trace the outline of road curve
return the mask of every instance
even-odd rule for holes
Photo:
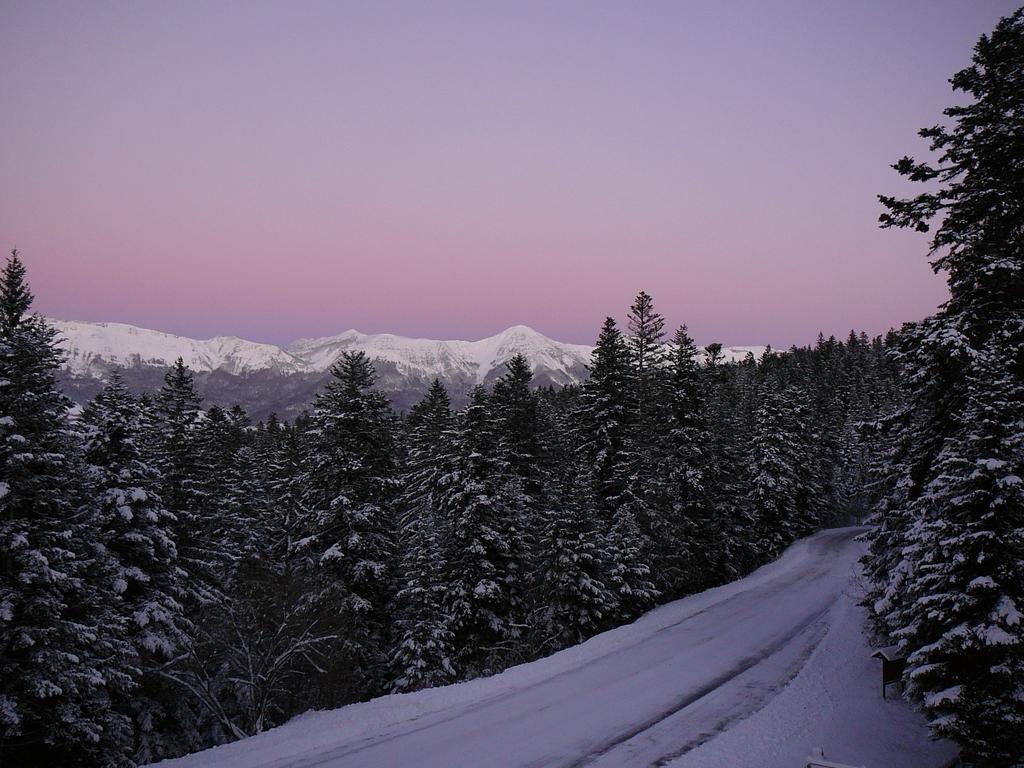
[[[828,612],[848,586],[851,569],[861,549],[853,538],[864,529],[827,530],[797,545],[803,548],[787,567],[768,568],[730,586],[720,599],[697,595],[659,609],[659,616],[671,616],[650,630],[623,635],[626,639],[606,652],[526,684],[493,689],[492,694],[347,736],[339,731],[337,740],[283,755],[249,750],[249,764],[282,768],[508,767],[659,766],[679,757],[762,707],[797,674],[826,631]],[[180,763],[190,766],[233,766],[241,755],[233,753],[238,744],[190,756]],[[273,736],[273,731],[250,741]]]

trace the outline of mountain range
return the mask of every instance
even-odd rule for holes
[[[283,347],[224,336],[198,340],[120,323],[51,320],[66,358],[61,382],[71,398],[81,403],[93,396],[111,370],[120,369],[132,390],[149,392],[160,386],[165,370],[179,357],[195,372],[197,388],[208,401],[222,405],[242,404],[254,418],[264,418],[273,411],[289,419],[306,408],[329,375],[329,370],[345,351],[364,351],[374,363],[380,387],[401,411],[419,399],[436,376],[447,386],[456,405],[461,405],[472,386],[490,383],[505,372],[505,363],[517,354],[523,354],[531,364],[536,386],[564,386],[585,380],[592,347],[555,341],[524,325],[513,326],[496,335],[476,341],[416,339],[388,334],[365,334],[352,329],[334,336],[297,340]],[[750,352],[759,357],[764,346],[722,348],[726,360],[740,360]]]

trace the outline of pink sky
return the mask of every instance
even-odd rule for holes
[[[899,2],[509,2],[423,3],[15,2],[0,2],[0,242],[24,253],[40,312],[66,319],[119,321],[199,337],[226,334],[279,343],[348,329],[445,338],[480,338],[519,322],[566,341],[591,342],[605,314],[623,315],[636,291],[648,290],[671,325],[687,321],[698,341],[786,346],[855,327],[873,333],[929,313],[944,299],[944,284],[927,268],[925,237],[877,229],[877,193],[907,191],[887,165],[905,153],[922,151],[916,129],[934,123],[953,98],[946,78],[969,61],[971,45],[1015,4],[926,0]]]

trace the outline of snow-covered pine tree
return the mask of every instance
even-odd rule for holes
[[[793,512],[789,521],[789,539],[783,543],[786,547],[794,539],[809,535],[819,529],[827,513],[825,507],[826,494],[823,488],[824,477],[831,478],[831,468],[839,459],[838,445],[831,457],[821,450],[821,436],[816,424],[815,416],[808,402],[806,390],[797,385],[790,385],[784,396],[788,406],[789,416],[788,423],[789,437],[794,447],[794,458],[796,489]]]
[[[332,654],[330,674],[322,678],[324,703],[338,703],[381,690],[387,681],[388,609],[394,594],[395,498],[399,489],[393,416],[387,398],[375,388],[373,365],[364,352],[345,352],[331,370],[331,380],[316,398],[314,412],[306,434],[307,447],[303,503],[312,514],[312,529],[321,577],[321,590],[316,599],[334,621],[333,630],[340,638]]]
[[[12,765],[128,765],[132,742],[131,719],[115,710],[114,702],[126,696],[133,686],[134,656],[130,644],[121,638],[122,618],[115,609],[114,568],[85,495],[85,472],[80,445],[66,422],[69,402],[58,390],[55,378],[60,361],[55,332],[39,315],[29,315],[33,299],[18,252],[13,251],[0,277],[0,595],[0,762]]]
[[[646,441],[650,441],[661,432],[665,387],[667,378],[665,340],[665,322],[663,317],[655,311],[652,297],[641,290],[630,308],[628,319],[629,335],[626,340],[630,363],[629,388],[630,405],[634,413],[634,426],[640,431]]]
[[[625,443],[625,494],[622,501],[630,506],[643,538],[641,549],[654,566],[656,584],[664,588],[670,587],[672,578],[666,571],[666,564],[659,561],[653,550],[653,539],[662,537],[661,551],[672,553],[678,544],[672,538],[680,531],[662,525],[670,502],[671,491],[660,471],[667,448],[667,427],[670,421],[667,392],[669,375],[665,345],[665,320],[655,311],[652,297],[642,290],[631,305],[628,317],[629,336],[625,340],[629,355],[629,372],[626,389],[630,418]]]
[[[645,537],[638,524],[632,503],[624,503],[617,509],[610,529],[605,538],[604,548],[607,554],[606,583],[615,600],[615,617],[621,622],[629,621],[655,605],[660,594],[654,584],[649,563]]]
[[[533,563],[537,532],[542,528],[539,511],[547,504],[545,496],[550,468],[549,448],[545,443],[546,425],[543,421],[548,412],[541,407],[539,395],[530,387],[533,377],[529,362],[523,354],[516,354],[506,364],[506,371],[495,383],[488,403],[495,429],[495,458],[513,482],[505,485],[505,494],[517,491],[522,495],[512,504],[518,512],[518,519],[511,521],[510,534],[517,547],[509,555],[515,560],[514,567],[517,572],[529,576],[536,572]],[[532,586],[524,583],[522,587],[524,594]]]
[[[304,519],[289,498],[277,498],[274,492],[277,442],[284,432],[279,427],[274,434],[249,429],[247,415],[238,405],[227,410],[211,405],[199,423],[195,442],[199,456],[197,481],[210,518],[207,529],[208,540],[215,544],[210,557],[216,588],[211,598],[201,606],[188,655],[164,674],[196,698],[218,739],[232,739],[254,734],[283,721],[302,707],[302,697],[297,694],[298,680],[319,670],[318,660],[333,637],[306,597],[313,587],[308,568],[303,568],[288,540],[298,533],[297,524]]]
[[[249,537],[254,556],[262,560],[281,578],[305,569],[309,562],[306,546],[311,524],[310,517],[302,502],[302,469],[303,465],[302,432],[298,427],[280,422],[276,414],[271,414],[265,424],[259,425],[252,446],[252,462],[259,479],[254,491],[264,498],[254,500],[255,516],[251,521],[252,532]]]
[[[864,519],[869,507],[871,452],[873,441],[866,438],[860,425],[870,418],[870,410],[863,404],[846,419],[837,438],[838,455],[831,467],[831,476],[829,487],[831,519],[837,523],[856,523]]]
[[[228,600],[220,604],[215,627],[219,649],[218,661],[232,685],[227,688],[222,712],[233,714],[232,724],[247,734],[259,733],[308,708],[310,700],[305,686],[323,672],[325,655],[335,639],[329,616],[324,616],[315,600],[316,568],[309,555],[310,517],[301,501],[302,454],[297,428],[281,425],[273,415],[266,426],[255,431],[251,444],[244,434],[235,453],[240,471],[232,476],[238,497],[232,505],[244,512],[247,530],[226,585]],[[226,415],[237,427],[245,423],[243,415],[233,409]]]
[[[914,566],[906,556],[915,528],[913,502],[918,495],[923,474],[940,449],[936,432],[929,426],[933,418],[930,411],[936,404],[917,400],[921,390],[911,372],[925,370],[917,365],[924,350],[915,342],[920,332],[915,324],[905,324],[900,334],[889,336],[887,351],[907,374],[899,380],[900,393],[892,410],[878,415],[866,428],[870,429],[878,446],[870,471],[870,486],[873,502],[869,521],[873,528],[865,535],[868,540],[868,553],[862,562],[867,578],[867,592],[864,602],[870,609],[869,615],[878,635],[887,638],[892,629],[888,617],[898,611],[907,596],[906,585]]]
[[[816,466],[838,467],[844,445],[844,428],[848,421],[849,403],[853,395],[849,374],[856,372],[848,370],[846,346],[833,336],[827,339],[819,332],[817,343],[809,355],[800,353],[801,363],[799,367],[800,387],[805,394],[800,415],[805,428],[810,430],[813,436],[814,450],[809,452],[811,464],[803,468],[809,471]],[[836,514],[838,501],[835,484],[838,479],[831,471],[819,479],[820,493],[830,504],[830,514]]]
[[[609,525],[615,502],[625,490],[626,470],[625,442],[630,419],[626,388],[629,374],[629,354],[622,336],[613,318],[609,317],[604,321],[593,353],[587,382],[583,385],[580,401],[579,426],[581,455],[590,467],[597,495],[604,509],[606,521]]]
[[[174,537],[177,548],[179,566],[187,574],[185,602],[187,614],[217,597],[216,565],[223,552],[211,535],[211,529],[218,523],[210,510],[203,483],[199,431],[202,416],[200,395],[196,394],[192,371],[178,358],[173,367],[166,373],[163,385],[154,398],[152,412],[147,420],[153,433],[145,438],[151,455],[150,461],[158,471],[163,481],[158,494],[175,521]]]
[[[403,491],[399,500],[399,549],[401,557],[395,606],[395,647],[392,653],[393,690],[401,692],[453,682],[456,678],[454,639],[450,618],[443,608],[446,576],[444,536],[441,496],[453,451],[451,443],[453,420],[449,395],[439,380],[435,379],[424,399],[413,407],[407,420],[408,457],[403,478]]]
[[[115,606],[121,614],[124,637],[132,643],[137,657],[137,686],[125,704],[136,724],[136,758],[141,764],[179,753],[185,746],[174,739],[173,715],[167,712],[161,701],[170,695],[155,670],[170,661],[186,642],[189,623],[182,611],[184,573],[178,568],[176,547],[173,538],[174,518],[165,510],[159,495],[160,475],[144,460],[140,444],[139,405],[124,385],[119,372],[113,371],[100,393],[86,406],[80,419],[89,471],[88,491],[104,545],[113,558],[112,590],[119,598]]]
[[[669,415],[669,432],[659,472],[667,490],[666,508],[662,517],[657,521],[653,537],[660,579],[659,585],[666,596],[673,597],[701,589],[719,581],[718,565],[721,558],[722,532],[707,495],[706,477],[708,473],[710,438],[707,421],[704,374],[699,367],[696,347],[684,324],[673,335],[666,387]]]
[[[537,652],[544,654],[581,642],[607,626],[615,615],[617,603],[604,581],[608,558],[604,548],[606,540],[597,512],[598,503],[588,469],[582,462],[575,445],[572,410],[549,410],[546,443],[549,447],[552,461],[542,508],[533,582],[537,585],[537,598],[534,609]]]
[[[234,454],[240,442],[241,426],[235,423],[236,416],[214,405],[204,412],[201,408],[202,400],[195,390],[193,373],[180,357],[167,373],[144,420],[150,434],[144,439],[153,463],[162,477],[160,496],[175,520],[174,533],[184,589],[182,604],[192,627],[183,650],[158,672],[170,686],[163,700],[188,752],[245,735],[236,713],[234,688],[224,656],[229,646],[226,619],[231,610],[231,572],[242,551],[242,531],[246,529],[237,502],[240,497],[238,478],[244,473]]]
[[[869,369],[860,401],[849,415],[847,427],[856,431],[856,437],[851,439],[852,448],[842,455],[834,486],[837,490],[837,512],[846,514],[845,519],[860,522],[866,520],[881,495],[878,480],[882,477],[875,469],[887,463],[886,455],[892,446],[885,430],[881,429],[882,421],[895,411],[901,396],[898,367],[894,362],[891,344],[895,344],[896,334],[891,330],[885,337],[879,336],[870,340]],[[855,483],[855,488],[843,487],[846,482]],[[858,478],[851,482],[846,479],[852,476]]]
[[[798,477],[800,452],[791,423],[791,409],[776,383],[764,375],[757,389],[757,404],[747,457],[750,479],[747,502],[756,523],[757,551],[765,558],[775,557],[796,535],[795,515],[799,484]]]
[[[524,512],[522,484],[497,457],[497,436],[488,394],[481,385],[471,390],[469,406],[458,416],[452,436],[452,453],[442,480],[439,505],[445,544],[443,609],[450,619],[460,672],[468,678],[492,673],[521,658],[520,639],[524,625],[526,576],[520,553],[524,551],[523,532],[518,528]]]
[[[604,322],[593,354],[588,381],[583,385],[578,419],[580,457],[589,468],[598,502],[597,510],[604,538],[606,585],[616,599],[616,618],[627,620],[634,618],[653,604],[658,594],[651,579],[649,540],[636,517],[647,513],[639,487],[633,477],[634,413],[630,406],[630,352],[614,320],[609,317]]]
[[[302,502],[302,468],[303,464],[302,431],[298,426],[281,423],[274,413],[259,430],[253,445],[254,461],[262,476],[260,488],[266,497],[259,509],[263,517],[255,521],[258,556],[272,565],[273,569],[283,578],[296,571],[304,570],[309,561],[305,550],[311,522],[307,511]]]
[[[852,331],[847,341],[841,385],[844,411],[842,422],[835,427],[837,454],[830,462],[831,477],[825,488],[831,513],[831,521],[839,523],[859,522],[866,518],[872,504],[872,479],[871,468],[884,444],[882,434],[876,427],[881,416],[891,412],[895,406],[895,372],[888,360],[888,354],[881,337],[871,340],[864,334],[854,335]],[[818,425],[823,437],[829,425]]]
[[[718,530],[717,551],[713,560],[710,584],[726,581],[743,573],[754,560],[750,533],[754,527],[754,519],[745,501],[747,431],[740,406],[739,365],[723,364],[720,343],[706,346],[703,373],[708,381],[707,398],[708,430],[709,441],[706,447],[708,463],[704,479],[713,525]]]
[[[533,376],[529,363],[524,355],[516,354],[506,364],[506,371],[494,384],[490,400],[490,406],[494,415],[497,437],[497,457],[515,477],[519,478],[528,497],[525,501],[528,510],[539,500],[543,483],[544,451],[540,441],[541,431],[538,413],[538,396],[530,389]]]
[[[894,635],[909,652],[907,674],[910,692],[921,701],[937,734],[957,741],[987,765],[1010,765],[1024,756],[1024,573],[1017,566],[1024,544],[1024,382],[1006,370],[998,345],[982,352],[968,383],[968,400],[958,432],[945,440],[930,482],[914,503],[914,527],[905,556],[914,564],[905,581],[906,596],[888,617]]]
[[[238,405],[228,410],[212,404],[197,425],[194,448],[195,486],[204,505],[205,537],[208,544],[206,559],[215,584],[224,585],[235,562],[259,544],[253,540],[256,522],[262,515],[259,509],[263,494],[258,486],[261,479],[246,432],[248,417]]]
[[[192,373],[180,357],[166,374],[161,388],[154,396],[144,395],[138,402],[136,414],[138,431],[132,443],[140,449],[141,463],[155,472],[156,496],[163,504],[176,552],[176,567],[182,592],[178,598],[185,621],[181,625],[190,627],[181,638],[182,647],[169,664],[156,665],[145,681],[145,691],[154,704],[151,714],[161,719],[145,724],[152,732],[140,732],[140,751],[150,750],[155,755],[170,756],[203,748],[221,739],[221,729],[204,714],[199,702],[173,676],[174,670],[193,656],[196,639],[192,630],[202,622],[201,611],[220,596],[212,552],[216,550],[207,531],[215,521],[207,508],[200,478],[197,433],[202,414],[200,409],[201,399],[194,389]]]
[[[901,638],[910,659],[910,690],[933,718],[935,730],[952,736],[981,763],[996,766],[1018,764],[1024,754],[1020,679],[1022,586],[1019,575],[1024,569],[1019,495],[1021,383],[1024,378],[1024,219],[1024,144],[1018,138],[1024,131],[1024,12],[1022,8],[1003,20],[976,44],[971,65],[952,76],[952,87],[968,96],[967,103],[944,110],[949,123],[921,130],[937,160],[923,163],[906,156],[893,167],[909,180],[929,183],[929,191],[908,199],[883,196],[882,227],[907,227],[924,233],[937,224],[930,243],[934,269],[946,273],[951,297],[933,317],[903,329],[901,347],[910,403],[894,417],[894,465],[875,519],[878,525],[865,566],[874,583],[872,607],[881,629]]]
[[[892,407],[892,399],[885,396],[884,387],[889,383],[880,378],[879,358],[885,353],[880,344],[876,347],[865,335],[851,331],[844,343],[820,337],[814,352],[813,364],[802,372],[801,388],[805,393],[802,417],[810,432],[810,455],[820,498],[818,517],[825,524],[845,524],[862,520],[868,511],[869,470],[872,451],[875,447],[874,430],[861,428]]]

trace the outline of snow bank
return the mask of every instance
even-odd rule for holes
[[[866,617],[852,583],[843,600],[839,601],[831,613],[829,630],[797,676],[759,711],[669,765],[673,768],[791,768],[802,766],[814,747],[822,747],[827,760],[870,768],[941,768],[958,754],[952,742],[931,741],[924,718],[906,702],[897,698],[882,700],[880,690],[880,667],[863,633]]]

